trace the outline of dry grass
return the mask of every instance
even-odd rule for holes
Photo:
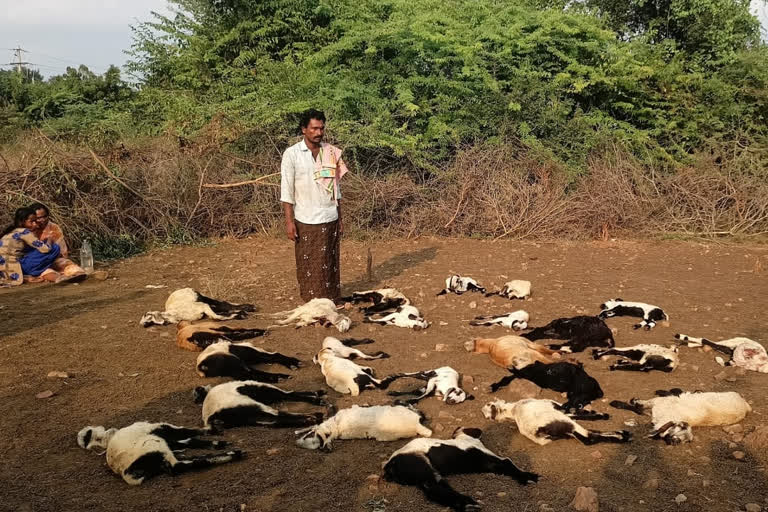
[[[567,170],[547,161],[522,155],[517,148],[468,148],[440,172],[420,183],[409,170],[357,169],[344,181],[345,231],[356,237],[373,237],[434,235],[524,239],[596,239],[612,237],[639,238],[669,234],[700,237],[754,237],[768,233],[768,180],[763,179],[751,160],[737,155],[716,164],[713,157],[700,157],[695,165],[674,172],[657,173],[617,149],[594,156],[582,176],[569,180]],[[38,132],[12,147],[0,148],[0,186],[8,215],[16,207],[38,200],[50,206],[53,216],[76,242],[85,235],[107,239],[123,236],[142,241],[181,242],[209,236],[242,236],[249,233],[280,234],[283,224],[279,204],[279,176],[268,177],[257,184],[223,189],[204,188],[205,183],[232,183],[279,173],[280,149],[287,142],[271,140],[264,134],[247,133],[250,142],[261,136],[268,151],[243,156],[234,149],[243,139],[236,131],[223,129],[215,122],[197,139],[189,142],[167,137],[136,141],[103,154],[93,155],[89,149],[51,140]]]

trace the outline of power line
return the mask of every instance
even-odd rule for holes
[[[22,62],[22,53],[29,53],[29,51],[23,49],[19,46],[18,48],[11,49],[15,55],[16,61],[8,64],[9,65],[15,65],[18,73],[21,74],[21,66],[31,64],[28,62]]]

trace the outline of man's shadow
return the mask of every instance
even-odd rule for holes
[[[429,247],[420,250],[399,254],[372,268],[370,279],[368,275],[363,275],[357,280],[343,285],[347,293],[369,289],[380,283],[385,283],[396,276],[400,275],[406,270],[427,261],[434,259],[437,253],[437,247]]]

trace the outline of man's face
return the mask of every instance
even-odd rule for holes
[[[323,138],[325,126],[324,122],[320,120],[314,119],[310,119],[307,127],[302,127],[302,133],[307,140],[317,144],[321,142]]]
[[[38,227],[42,229],[46,227],[49,221],[49,217],[47,213],[42,209],[38,209],[36,212],[36,219]]]

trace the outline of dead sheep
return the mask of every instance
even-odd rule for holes
[[[245,426],[290,427],[294,428],[317,424],[323,421],[323,413],[304,414],[281,411],[269,406],[281,402],[302,402],[320,406],[328,406],[324,398],[325,391],[287,391],[273,385],[257,381],[248,380],[228,382],[214,386],[199,386],[193,390],[194,403],[202,403],[202,420],[205,427],[230,428]]]
[[[354,405],[349,408],[342,409],[319,425],[296,431],[300,436],[295,443],[302,448],[328,451],[332,450],[332,442],[336,439],[374,439],[378,441],[391,441],[403,438],[419,436],[430,437],[433,431],[423,425],[425,418],[421,412],[411,406],[404,405],[384,406],[362,406]]]
[[[517,330],[523,330],[528,327],[529,315],[525,310],[519,310],[514,312],[508,313],[502,315],[480,316],[475,317],[469,324],[473,326],[488,326],[499,325],[507,328]]]
[[[644,319],[639,323],[634,325],[633,329],[639,329],[643,327],[647,330],[653,329],[658,321],[665,326],[669,325],[669,317],[662,309],[657,306],[639,302],[629,302],[619,298],[607,301],[600,305],[601,311],[598,316],[603,319],[616,316],[623,316],[638,317]]]
[[[426,385],[416,391],[396,392],[388,392],[393,396],[400,396],[418,394],[419,396],[405,401],[408,403],[415,403],[433,394],[442,399],[446,404],[451,405],[461,403],[467,400],[474,400],[474,396],[462,390],[459,382],[460,378],[459,373],[451,367],[445,366],[430,371],[426,371],[398,374],[398,378],[408,377],[426,381]]]
[[[367,307],[361,307],[360,311],[367,315],[384,312],[393,312],[397,307],[410,304],[410,300],[399,290],[392,288],[383,288],[381,289],[353,292],[351,296],[341,298],[338,302],[347,302],[355,304],[366,302],[372,303],[372,305]]]
[[[172,292],[166,301],[164,311],[151,311],[146,313],[139,322],[143,326],[175,324],[181,321],[194,321],[204,319],[218,320],[220,321],[246,318],[248,313],[255,311],[255,306],[251,304],[234,304],[210,298],[203,295],[190,288],[184,288]]]
[[[297,369],[301,364],[298,359],[275,352],[271,352],[254,346],[249,342],[234,343],[227,341],[220,341],[207,347],[198,357],[196,363],[197,373],[202,377],[228,377],[240,380],[247,380],[251,379],[266,382],[277,382],[281,379],[290,378],[290,375],[265,372],[253,367],[259,364],[277,364],[292,369]]]
[[[312,361],[320,365],[322,373],[325,377],[327,385],[339,393],[357,396],[365,389],[386,389],[392,381],[397,380],[397,374],[381,380],[375,378],[373,368],[361,366],[347,359],[336,356],[332,348],[322,348]]]
[[[657,397],[645,400],[632,399],[628,402],[612,401],[610,405],[616,408],[628,410],[640,415],[650,413],[654,429],[648,437],[655,439],[662,439],[668,444],[678,444],[693,441],[692,426],[713,426],[730,425],[740,422],[752,409],[741,395],[735,392],[684,392],[678,388],[667,391],[656,391]]]
[[[77,434],[77,443],[82,448],[95,451],[101,454],[106,451],[107,465],[129,485],[139,485],[148,479],[161,474],[176,475],[242,459],[243,452],[235,450],[194,457],[181,457],[180,452],[189,449],[216,449],[224,447],[227,443],[223,441],[212,441],[197,438],[211,432],[207,429],[192,429],[165,423],[137,422],[120,429],[112,428],[106,429],[102,426],[86,426]]]
[[[438,296],[443,295],[450,292],[459,295],[469,291],[485,293],[486,289],[478,285],[477,281],[469,277],[463,277],[459,275],[452,275],[445,279],[445,288],[436,294]]]
[[[209,321],[194,323],[187,321],[181,321],[177,325],[176,345],[183,349],[193,351],[201,351],[210,345],[221,340],[232,341],[241,341],[268,335],[269,333],[267,330],[255,328],[242,328],[231,326]]]
[[[567,414],[562,410],[563,406],[557,402],[541,399],[524,399],[512,403],[501,400],[497,400],[485,405],[482,410],[484,416],[488,419],[499,421],[508,419],[514,421],[520,433],[535,443],[545,445],[554,440],[574,438],[586,445],[606,442],[615,443],[621,443],[628,442],[631,438],[630,432],[624,430],[618,431],[599,431],[586,429],[572,420],[579,419],[588,421],[607,419],[609,415],[596,413],[592,411],[582,410]]]
[[[335,355],[342,358],[354,360],[359,359],[372,360],[390,358],[389,354],[381,351],[371,354],[367,354],[353,347],[358,345],[374,343],[374,340],[367,338],[362,339],[348,338],[341,340],[334,337],[326,337],[322,343],[322,348],[328,348],[332,349]],[[314,362],[317,362],[315,357]]]
[[[666,372],[671,372],[679,365],[678,349],[676,346],[666,347],[654,344],[641,344],[633,346],[620,348],[616,347],[608,349],[594,349],[592,355],[594,359],[599,359],[605,356],[609,356],[613,355],[620,356],[627,359],[621,359],[609,367],[610,370],[636,371],[645,372],[656,370]]]
[[[716,342],[711,341],[705,338],[696,338],[682,334],[675,334],[675,338],[686,343],[688,347],[699,347],[705,345],[710,347],[717,351],[728,355],[731,359],[726,363],[720,363],[721,359],[716,358],[720,364],[741,367],[747,370],[763,373],[768,373],[768,355],[764,346],[753,340],[743,337],[737,337]]]
[[[415,307],[411,305],[399,306],[394,312],[375,315],[368,315],[364,317],[364,322],[385,325],[395,326],[403,328],[410,328],[415,330],[419,330],[428,328],[430,324],[422,317],[420,311]]]
[[[553,363],[558,361],[559,357],[555,351],[543,346],[539,345],[519,336],[510,335],[502,337],[487,339],[478,338],[465,342],[464,346],[467,351],[481,354],[488,353],[493,363],[504,368],[523,368],[537,361],[544,363]]]
[[[518,299],[527,300],[531,295],[531,282],[523,280],[512,280],[506,283],[505,283],[501,290],[494,292],[486,293],[485,296],[488,297],[496,295],[507,298],[511,300]]]
[[[415,439],[393,453],[384,464],[384,479],[400,484],[419,487],[428,499],[444,507],[448,507],[460,512],[480,510],[480,505],[476,500],[453,489],[443,476],[455,474],[469,474],[490,473],[511,477],[522,485],[538,481],[539,475],[521,470],[508,458],[498,456],[486,447],[480,440],[482,433],[480,429],[460,427],[455,431],[451,440],[428,439]]]
[[[566,393],[567,401],[562,407],[565,412],[581,409],[592,401],[604,397],[603,392],[597,380],[587,374],[582,363],[561,362],[546,364],[537,361],[520,369],[512,367],[508,368],[510,375],[491,385],[491,391],[495,392],[517,378],[525,378],[540,387]]]
[[[532,341],[544,339],[552,339],[569,340],[561,344],[550,344],[549,348],[570,352],[581,352],[588,347],[613,347],[615,343],[611,330],[602,319],[594,316],[577,316],[566,318],[558,318],[541,327],[535,328],[521,336]]]
[[[350,318],[339,313],[336,306],[332,300],[325,298],[316,298],[292,310],[288,310],[271,314],[270,317],[277,318],[284,317],[277,322],[278,326],[285,326],[293,323],[297,329],[317,323],[325,326],[332,325],[336,327],[339,332],[345,332],[349,330],[351,326],[351,322]]]

